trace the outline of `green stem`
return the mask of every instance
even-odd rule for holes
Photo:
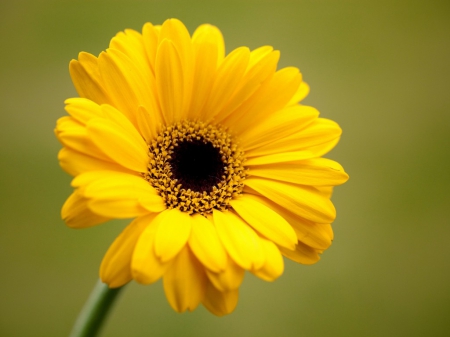
[[[92,337],[96,336],[113,305],[114,301],[122,288],[111,289],[99,280],[93,290],[78,317],[76,321],[69,337]]]

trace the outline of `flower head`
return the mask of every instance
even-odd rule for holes
[[[222,35],[216,27],[208,25],[199,26],[191,37],[184,25],[176,19],[169,19],[161,27],[146,23],[141,33],[131,30],[119,33],[111,40],[110,47],[97,57],[84,52],[69,64],[71,76],[80,97],[66,100],[66,109],[69,115],[58,120],[56,134],[63,146],[59,156],[61,167],[75,177],[71,183],[75,190],[63,206],[62,217],[70,228],[85,228],[113,219],[134,218],[107,251],[100,268],[100,278],[111,287],[119,287],[132,280],[147,285],[162,278],[167,299],[175,311],[193,310],[201,303],[215,315],[229,314],[237,305],[238,291],[246,270],[268,282],[277,279],[283,272],[283,256],[303,264],[314,264],[334,238],[330,223],[335,219],[335,210],[330,200],[332,187],[343,183],[349,178],[339,163],[321,157],[336,145],[342,131],[335,122],[318,117],[318,110],[298,103],[308,94],[309,89],[298,69],[293,67],[276,70],[280,53],[268,45],[251,51],[245,47],[238,48],[226,55]]]

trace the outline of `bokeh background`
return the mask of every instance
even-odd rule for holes
[[[0,210],[0,336],[66,336],[97,279],[99,264],[107,248],[126,223],[119,221],[86,230],[67,229],[59,216],[61,205],[70,193],[70,177],[59,168],[56,157],[60,146],[52,133],[56,119],[64,114],[63,100],[76,95],[68,71],[68,62],[82,51],[99,54],[118,31],[128,28],[140,29],[145,22],[162,23],[166,18],[176,17],[184,21],[191,32],[199,25],[206,22],[217,25],[224,33],[228,52],[242,44],[253,48],[268,44],[282,51],[280,66],[298,66],[313,90],[305,103],[317,107],[324,117],[336,120],[344,130],[341,142],[328,156],[343,163],[351,178],[348,183],[336,189],[333,199],[338,211],[333,245],[315,266],[303,266],[287,261],[283,277],[273,283],[266,283],[248,274],[243,284],[237,309],[229,316],[217,318],[200,306],[194,313],[176,314],[165,300],[161,283],[145,287],[132,283],[125,289],[103,332],[103,336],[447,336],[450,330],[450,156],[450,1],[364,1],[360,0],[274,1],[46,1],[25,1],[0,1]]]

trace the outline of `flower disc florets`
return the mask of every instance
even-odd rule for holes
[[[164,200],[168,208],[177,208],[190,214],[199,213],[204,215],[212,212],[213,209],[224,210],[229,209],[229,201],[241,193],[243,188],[243,182],[245,178],[245,169],[243,165],[244,155],[228,132],[220,126],[208,124],[200,121],[182,121],[166,127],[160,132],[159,136],[149,144],[149,163],[146,178],[160,194]]]

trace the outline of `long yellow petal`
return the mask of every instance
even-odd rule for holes
[[[330,120],[322,118],[319,118],[305,128],[284,138],[276,140],[270,143],[260,147],[246,151],[246,155],[249,157],[262,156],[286,152],[290,152],[302,150],[309,150],[315,146],[332,142],[339,138],[342,132],[342,131],[338,124]]]
[[[262,239],[262,245],[265,252],[266,257],[266,261],[264,265],[261,269],[251,271],[253,274],[266,281],[273,281],[283,274],[284,268],[284,263],[283,258],[279,250],[276,245],[272,242],[267,240]]]
[[[217,121],[220,122],[232,113],[259,89],[264,81],[275,73],[276,67],[280,56],[278,51],[273,51],[273,47],[262,47],[251,52],[248,69],[242,79],[226,106],[217,114]]]
[[[98,118],[90,121],[87,126],[87,131],[90,139],[95,145],[98,148],[110,158],[117,163],[131,170],[138,172],[146,172],[149,158],[148,155],[148,147],[142,138],[138,142],[135,134],[131,134],[125,131],[125,129],[119,127],[113,121]]]
[[[158,195],[154,195],[148,194],[144,196],[141,196],[138,200],[139,204],[143,207],[150,212],[156,212],[158,213],[164,211],[167,207],[162,197]]]
[[[138,112],[137,108],[141,107],[148,111],[152,111],[152,118],[156,124],[161,123],[160,112],[156,95],[156,79],[149,60],[146,54],[146,46],[142,35],[138,32],[131,29],[126,29],[125,32],[120,32],[111,40],[109,53],[114,61],[119,64],[124,64],[122,71],[126,71],[126,69],[130,63],[135,66],[140,76],[135,78],[127,74],[128,78],[129,84],[133,86],[136,96],[139,105],[134,107],[136,115]],[[140,126],[136,116],[136,120],[132,118],[132,122],[136,122],[136,126],[140,129]],[[114,48],[121,53],[113,52]],[[139,90],[142,86],[145,90]],[[138,88],[134,87],[138,84]]]
[[[193,119],[199,118],[201,115],[202,109],[206,102],[210,93],[219,60],[219,55],[222,51],[223,43],[217,42],[218,34],[221,35],[217,28],[209,25],[203,25],[196,30],[193,36],[193,46],[195,58],[194,81],[195,84],[192,88],[192,94],[190,107],[188,111],[188,118]]]
[[[188,246],[185,246],[176,257],[164,276],[163,283],[166,296],[172,308],[178,312],[183,312],[187,310],[193,311],[203,299],[205,295],[207,279],[203,267],[190,250]]]
[[[295,251],[287,250],[281,247],[278,247],[284,256],[298,263],[308,265],[314,264],[320,260],[320,256],[318,250],[317,250],[306,245],[299,241],[297,245]]]
[[[96,57],[86,52],[81,52],[78,57],[78,60],[72,60],[69,65],[69,69],[72,81],[80,97],[86,98],[98,104],[111,103],[111,100],[105,88],[104,87],[98,66],[98,61]]]
[[[245,274],[245,270],[239,266],[228,256],[225,268],[223,271],[217,273],[207,269],[206,270],[207,277],[214,286],[216,288],[221,291],[226,291],[238,289],[242,282],[244,278]]]
[[[256,233],[239,217],[232,212],[229,211],[225,212],[213,210],[213,215],[214,223],[220,238],[228,253],[238,265],[247,270],[253,268],[258,269],[265,263],[265,257],[261,247],[260,240]]]
[[[244,47],[240,47],[229,53],[217,70],[212,86],[209,97],[202,111],[201,116],[205,119],[211,118],[217,114],[227,103],[233,93],[239,84],[247,68],[250,56],[250,52],[248,48]]]
[[[109,105],[102,105],[101,109],[106,118],[110,121],[116,124],[117,128],[124,132],[129,139],[143,149],[148,149],[148,147],[142,136],[135,127],[120,111],[113,107]]]
[[[210,220],[199,214],[191,216],[192,222],[192,228],[189,240],[189,245],[192,251],[205,267],[215,272],[219,272],[224,270],[227,264],[227,254],[222,244],[219,239],[216,229]]]
[[[217,64],[221,63],[225,57],[225,43],[221,31],[215,26],[208,24],[203,24],[198,27],[194,32],[192,37],[192,41],[195,49],[195,47],[201,44],[209,44],[214,45],[214,47],[217,51]]]
[[[170,124],[181,119],[184,105],[185,93],[185,83],[183,65],[178,52],[172,40],[164,39],[160,44],[157,51],[155,72],[156,78],[157,88],[163,116],[167,124]]]
[[[158,227],[156,234],[155,251],[156,255],[164,262],[168,261],[175,257],[186,244],[189,238],[191,231],[191,220],[188,214],[177,209],[165,210],[165,215]]]
[[[152,216],[146,216],[136,219],[124,229],[109,248],[102,261],[100,268],[100,279],[111,288],[117,288],[127,283],[132,279],[131,268],[131,259],[136,243],[145,227],[151,222]]]
[[[178,53],[181,62],[182,80],[184,81],[183,86],[183,93],[181,110],[179,111],[179,115],[176,115],[176,120],[187,118],[187,112],[190,102],[193,83],[193,76],[195,63],[194,60],[194,53],[191,39],[188,30],[180,20],[176,19],[168,19],[163,24],[160,32],[159,41],[163,41],[166,39],[170,40],[173,44]]]
[[[150,66],[150,68],[154,75],[155,71],[155,67],[156,53],[158,45],[159,31],[150,23],[146,23],[143,27],[142,31],[144,47],[146,51],[146,55]]]
[[[145,83],[153,89],[156,89],[154,74],[151,69],[150,63],[147,58],[143,36],[138,32],[134,30],[130,29],[126,29],[124,32],[120,32],[111,40],[110,45],[110,49],[116,49],[126,56],[131,62],[138,69],[142,76],[147,82]]]
[[[292,222],[299,241],[311,247],[318,250],[324,250],[329,248],[332,243],[333,237],[333,230],[331,224],[319,224],[308,221],[305,219],[298,219],[296,223]]]
[[[159,110],[149,112],[144,106],[139,106],[136,115],[136,122],[140,133],[147,143],[149,143],[156,138],[160,131],[162,126],[163,117],[159,114]]]
[[[150,212],[144,208],[140,202],[140,199],[148,197],[152,195],[156,195],[156,191],[141,177],[110,171],[91,171],[78,176],[73,180],[72,185],[76,187],[83,186],[83,195],[89,199],[88,206],[92,211],[100,215],[111,217],[124,218],[128,218],[135,217]],[[103,177],[99,177],[102,173]]]
[[[307,186],[301,186],[277,181],[251,177],[245,180],[244,184],[270,200],[298,215],[312,221],[319,223],[330,223],[335,219],[336,213],[335,209],[331,201],[315,189]]]
[[[299,87],[297,91],[293,96],[287,105],[289,106],[293,105],[297,105],[300,102],[305,98],[307,97],[310,91],[310,87],[309,86],[306,82],[302,82]]]
[[[321,157],[322,156],[330,151],[335,147],[339,140],[339,137],[324,143],[297,151],[277,153],[266,155],[260,156],[256,156],[246,159],[245,164],[247,166],[262,165],[280,163],[292,162],[304,160]]]
[[[316,186],[334,186],[342,184],[348,180],[348,176],[340,164],[332,160],[324,158],[317,158],[313,159],[286,163],[279,163],[271,165],[252,166],[248,173],[251,176],[255,176],[283,181],[296,184]]]
[[[206,289],[206,293],[202,303],[210,312],[217,316],[221,316],[229,314],[234,311],[237,305],[239,292],[238,289],[227,291],[222,292],[218,290],[209,282]]]
[[[252,227],[265,237],[279,245],[289,249],[293,250],[297,241],[296,233],[287,221],[274,211],[258,201],[258,199],[249,194],[243,194],[243,195],[230,201],[230,204],[237,213],[241,217]]]
[[[272,114],[279,110],[284,108],[301,83],[302,77],[298,69],[292,67],[279,70],[267,81],[243,104],[239,108],[235,110],[233,114],[223,121],[223,124],[232,128],[236,133],[241,134],[245,133],[245,130],[250,129],[256,121]]]
[[[97,170],[103,170],[118,171],[132,174],[134,173],[117,164],[87,155],[77,151],[73,150],[70,148],[64,147],[59,151],[58,155],[58,159],[61,167],[68,173],[73,176],[86,172]]]
[[[275,114],[269,115],[264,118],[254,121],[254,124],[242,134],[240,138],[242,145],[242,149],[247,152],[252,149],[263,146],[297,133],[299,132],[310,124],[319,116],[319,112],[315,108],[297,105],[280,110]]]
[[[140,184],[146,181],[140,176],[134,173],[133,174],[123,173],[125,172],[102,170],[98,169],[93,171],[85,172],[75,177],[71,182],[71,186],[76,188],[81,187],[86,187],[87,185],[97,181],[104,180],[108,181],[109,180],[115,181],[126,180],[131,179],[131,183],[135,185]],[[150,186],[150,190],[155,191],[152,193],[156,194],[156,191]],[[145,186],[141,188],[146,188]]]
[[[102,52],[99,57],[98,61],[100,71],[105,87],[112,98],[113,106],[123,113],[136,126],[135,115],[138,107],[142,105],[151,110],[156,109],[157,105],[152,94],[154,91],[150,79],[145,77],[138,64],[134,64],[130,58],[117,49],[108,49],[107,52]]]
[[[284,208],[270,200],[261,196],[253,196],[256,198],[262,203],[269,207],[282,216],[293,228],[296,233],[298,240],[313,248],[324,250],[328,248],[331,245],[333,237],[333,232],[330,224],[319,224],[305,219]]]
[[[85,124],[91,119],[97,117],[105,117],[100,105],[88,99],[84,98],[72,98],[65,100],[65,109],[71,116],[81,124]]]
[[[75,228],[85,228],[94,226],[110,220],[111,218],[98,215],[94,213],[88,208],[87,203],[88,200],[81,195],[76,189],[69,197],[64,204],[61,211],[61,217],[65,222],[68,227]]]
[[[105,161],[112,161],[109,157],[104,154],[92,141],[89,137],[86,127],[81,124],[73,118],[68,116],[64,116],[66,117],[59,118],[56,126],[55,133],[58,139],[64,146],[72,149],[79,152],[95,158],[98,158]]]
[[[106,217],[121,219],[125,219],[132,218],[144,215],[150,213],[146,209],[141,206],[137,201],[130,199],[90,199],[88,202],[88,206],[91,211],[99,215]]]
[[[154,251],[155,241],[155,236],[157,229],[161,223],[164,213],[159,213],[161,214],[148,216],[148,224],[141,234],[135,246],[131,260],[131,271],[133,279],[142,284],[150,284],[155,282],[160,279],[167,270],[170,265],[171,261],[164,263],[157,257]]]

